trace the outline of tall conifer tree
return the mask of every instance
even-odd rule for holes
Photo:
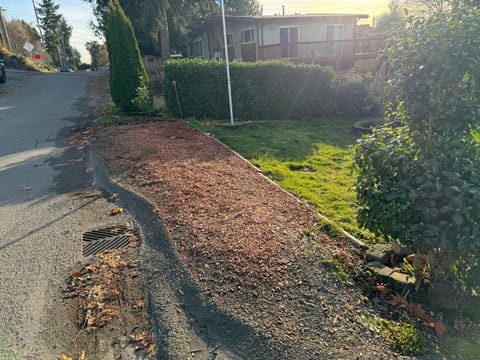
[[[146,111],[150,110],[153,104],[153,99],[149,87],[149,83],[148,76],[142,62],[138,44],[131,24],[117,0],[110,2],[106,18],[106,42],[109,56],[110,66],[110,89],[113,101],[123,111],[128,113]]]
[[[62,17],[59,13],[59,5],[54,3],[53,0],[43,0],[38,6],[37,10],[39,15],[40,22],[44,37],[45,46],[47,51],[56,65],[61,65],[61,57],[59,48],[61,44],[60,35],[60,29]]]

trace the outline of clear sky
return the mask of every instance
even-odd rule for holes
[[[263,5],[264,15],[280,14],[282,10],[282,5],[285,5],[285,14],[291,14],[298,13],[302,14],[313,13],[364,13],[370,15],[370,19],[387,11],[389,0],[259,0],[259,4]],[[59,11],[63,14],[67,21],[73,28],[71,43],[82,55],[82,61],[89,63],[90,59],[84,45],[88,41],[96,39],[88,24],[93,17],[91,5],[81,0],[54,0],[60,7]],[[24,20],[33,25],[37,24],[36,23],[32,0],[0,0],[0,5],[4,10],[5,17],[9,20],[15,18]],[[37,4],[41,0],[34,0]]]
[[[285,14],[291,14],[298,13],[302,14],[313,13],[357,13],[368,14],[372,18],[388,11],[388,4],[391,0],[259,0],[259,3],[263,5],[264,15],[282,14],[282,5],[285,5]]]

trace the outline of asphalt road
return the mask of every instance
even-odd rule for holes
[[[96,74],[80,73],[33,74],[11,72],[3,90],[0,84],[0,360],[21,359],[57,359],[64,343],[75,330],[72,325],[60,323],[62,316],[56,316],[62,304],[61,288],[73,265],[81,260],[81,237],[83,232],[107,225],[113,221],[109,214],[110,205],[103,198],[85,198],[81,196],[72,196],[72,192],[93,191],[92,176],[85,171],[88,165],[88,150],[66,144],[64,139],[76,132],[84,130],[91,120],[87,112],[88,81]],[[126,219],[115,218],[115,222],[121,222]]]

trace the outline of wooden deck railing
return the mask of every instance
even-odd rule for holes
[[[306,60],[315,62],[328,61],[333,61],[337,59],[349,59],[372,58],[376,57],[378,51],[383,45],[384,37],[371,37],[369,38],[363,38],[333,41],[303,42],[262,46],[258,47],[258,52],[259,60],[263,60],[280,59],[284,58],[301,61]]]

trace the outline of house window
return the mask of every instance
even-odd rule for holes
[[[193,57],[202,58],[204,57],[203,52],[202,40],[195,40],[192,44],[192,53]]]
[[[231,33],[227,34],[227,46],[233,46],[234,44],[234,40],[233,35],[234,34]]]
[[[282,44],[285,43],[297,43],[299,40],[299,26],[292,26],[288,27],[280,27],[280,41]]]
[[[325,28],[325,40],[327,41],[326,46],[326,54],[331,55],[342,55],[343,53],[344,26],[343,24],[328,24]]]
[[[297,44],[299,41],[299,26],[291,26],[289,27],[280,27],[280,33],[281,55],[282,58],[297,58]]]
[[[255,35],[254,37],[255,31],[254,33],[254,28],[250,28],[241,31],[241,43],[243,44],[247,43],[251,43],[255,42]]]

